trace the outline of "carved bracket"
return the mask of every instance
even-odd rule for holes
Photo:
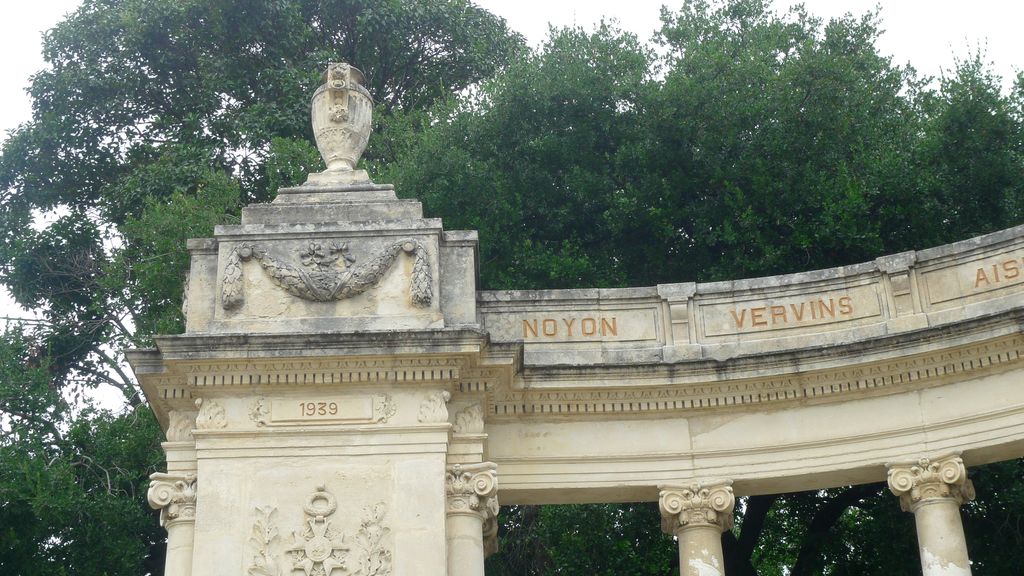
[[[694,483],[684,486],[663,486],[660,493],[659,506],[662,516],[662,528],[666,533],[674,535],[684,528],[696,526],[712,526],[724,532],[733,526],[733,512],[735,500],[730,480],[704,483]]]
[[[349,253],[347,244],[326,246],[313,242],[300,254],[301,266],[290,264],[272,255],[265,247],[251,243],[244,243],[233,248],[228,256],[224,271],[221,292],[222,307],[228,311],[244,304],[243,275],[242,263],[251,260],[257,261],[273,283],[288,293],[305,300],[327,302],[352,298],[374,287],[384,276],[401,253],[413,256],[413,267],[410,283],[412,305],[422,308],[430,306],[433,296],[431,268],[426,249],[421,242],[410,238],[392,243],[366,262],[358,265]]]

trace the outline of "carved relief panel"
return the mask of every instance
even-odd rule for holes
[[[367,239],[353,238],[326,233],[318,238],[297,240],[285,239],[255,239],[221,244],[217,316],[225,321],[268,322],[299,318],[342,319],[346,318],[403,316],[439,318],[436,242],[428,237],[407,236]],[[253,326],[258,332],[262,326]]]
[[[245,572],[249,576],[283,576],[303,573],[307,576],[389,576],[392,572],[392,541],[385,503],[381,502],[363,506],[361,510],[341,510],[335,495],[324,485],[319,485],[305,500],[302,506],[303,520],[299,526],[282,526],[275,506],[256,506],[253,515],[253,521]]]

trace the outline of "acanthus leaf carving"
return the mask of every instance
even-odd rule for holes
[[[446,391],[431,392],[423,401],[420,406],[418,414],[418,421],[421,423],[442,423],[448,421],[448,416],[447,403],[451,396],[450,392]]]
[[[681,486],[662,486],[659,498],[659,506],[662,516],[662,528],[666,533],[674,535],[680,530],[692,526],[713,526],[723,532],[733,527],[733,513],[735,502],[734,493],[729,480],[709,482],[697,482]]]
[[[150,483],[147,493],[147,500],[151,508],[160,511],[160,524],[165,527],[171,523],[179,521],[194,521],[196,502],[196,476],[191,474],[152,473],[150,477]]]
[[[225,409],[217,402],[213,400],[206,400],[199,398],[195,403],[199,410],[196,419],[196,428],[204,430],[213,429],[221,429],[226,427],[227,422]]]
[[[365,292],[377,284],[391,267],[400,254],[405,253],[414,258],[410,282],[411,304],[421,308],[429,307],[433,300],[433,288],[431,268],[426,248],[419,240],[405,239],[394,242],[364,263],[357,265],[346,244],[323,245],[312,241],[300,255],[301,266],[292,265],[273,255],[262,245],[251,243],[243,243],[232,248],[225,265],[221,289],[222,308],[229,310],[237,308],[244,303],[243,276],[242,262],[257,261],[273,283],[289,293],[303,299],[318,302],[327,302],[351,298]]]
[[[196,426],[197,411],[191,411],[171,410],[168,414],[169,423],[165,434],[168,442],[180,442],[193,440],[192,431]]]
[[[458,434],[481,434],[484,430],[483,409],[479,403],[476,403],[456,413],[454,425],[454,431]]]

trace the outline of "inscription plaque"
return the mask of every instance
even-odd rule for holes
[[[929,302],[933,304],[944,302],[962,297],[982,294],[1024,283],[1024,251],[1017,251],[996,255],[926,272],[923,275],[927,289]]]
[[[374,401],[372,397],[336,397],[286,398],[271,399],[270,404],[270,421],[274,423],[287,423],[310,422],[321,423],[344,422],[374,422]]]
[[[755,300],[738,300],[733,302],[704,305],[700,306],[706,336],[719,336],[818,326],[881,315],[881,306],[875,285],[862,285],[846,289]]]
[[[654,309],[620,309],[616,310],[554,310],[546,312],[491,312],[485,314],[485,325],[495,341],[521,341],[532,343],[653,340],[657,338],[657,318]]]

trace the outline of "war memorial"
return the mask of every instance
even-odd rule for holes
[[[720,534],[731,527],[737,496],[815,489],[887,480],[896,505],[914,516],[924,576],[963,576],[971,573],[959,507],[974,497],[969,467],[1024,455],[1024,226],[922,251],[895,254],[862,264],[781,276],[701,284],[685,283],[618,289],[522,291],[479,291],[476,232],[443,230],[441,220],[423,217],[420,202],[398,199],[391,185],[373,183],[356,165],[369,136],[372,101],[356,68],[332,63],[311,102],[314,131],[327,168],[298,187],[280,189],[273,203],[244,208],[240,225],[218,226],[214,238],[191,240],[185,334],[156,338],[157,348],[131,351],[128,357],[166,434],[167,473],[154,474],[148,496],[168,533],[167,576],[480,576],[496,541],[499,504],[659,502],[663,529],[678,538],[681,573],[694,576],[724,575]]]

